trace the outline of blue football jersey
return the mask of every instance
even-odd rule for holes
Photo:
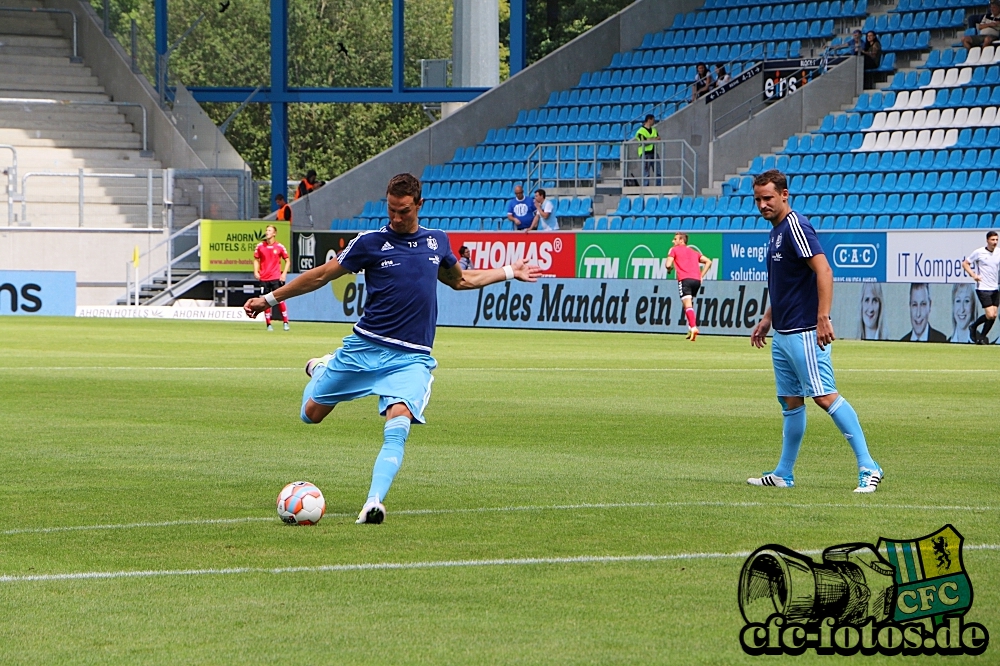
[[[533,199],[526,197],[520,200],[513,198],[507,202],[506,213],[513,216],[518,220],[517,229],[524,229],[529,228],[534,218],[535,210],[535,205]]]
[[[783,333],[792,333],[815,329],[817,325],[818,305],[818,295],[816,274],[807,263],[808,258],[824,253],[814,229],[807,218],[791,211],[781,223],[772,228],[769,237],[767,263],[769,292],[771,301],[772,323],[774,330]]]
[[[355,334],[372,342],[403,351],[430,353],[434,342],[437,314],[437,293],[438,271],[440,267],[450,268],[457,263],[446,234],[442,231],[419,227],[415,234],[399,235],[386,226],[378,230],[362,232],[350,242],[338,257],[339,263],[353,273],[364,271],[367,294],[364,314],[354,327]]]

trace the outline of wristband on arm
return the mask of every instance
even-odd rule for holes
[[[267,292],[269,293],[264,294],[264,300],[270,307],[274,307],[278,305],[279,301],[275,298],[271,292]]]
[[[505,280],[508,281],[514,278],[514,268],[510,265],[504,265],[503,269],[505,276]]]

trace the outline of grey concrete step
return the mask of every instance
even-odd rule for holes
[[[78,122],[89,123],[116,124],[126,122],[126,116],[113,106],[68,105],[40,105],[30,106],[5,103],[0,99],[0,126],[19,127],[26,122],[71,123]]]
[[[52,97],[56,93],[104,94],[104,90],[95,77],[87,77],[78,83],[72,80],[64,82],[57,82],[50,83],[45,79],[34,81],[0,81],[0,90],[8,93],[23,92],[25,97],[36,97],[43,96]]]
[[[0,69],[0,89],[7,90],[60,90],[64,89],[77,90],[83,90],[87,88],[101,88],[97,77],[82,72],[60,73],[54,72],[35,74],[26,74],[12,68]]]
[[[12,46],[0,45],[0,54],[36,56],[49,57],[70,57],[72,53],[71,48],[49,48],[18,46]]]
[[[57,130],[34,130],[29,133],[20,130],[6,129],[0,128],[0,143],[18,146],[29,146],[63,148],[132,148],[137,150],[141,149],[141,139],[140,135],[111,132],[64,132]]]
[[[49,170],[63,170],[69,166],[75,168],[86,167],[93,163],[96,168],[111,165],[119,165],[123,168],[148,168],[157,163],[154,159],[141,157],[139,149],[124,149],[100,147],[93,147],[70,149],[61,149],[57,147],[25,145],[17,147],[19,164],[45,164],[45,160],[49,160],[53,165]],[[0,159],[6,159],[3,152],[0,152]]]
[[[3,20],[2,32],[0,32],[0,38],[7,36],[21,36],[32,37],[37,36],[65,38],[65,34],[52,19],[46,16],[46,20],[37,20],[35,16],[29,19],[19,18],[27,15],[0,12],[0,20]]]
[[[0,128],[21,130],[30,133],[54,127],[58,127],[62,130],[66,131],[113,132],[125,132],[130,133],[136,130],[132,125],[125,122],[122,116],[102,116],[89,120],[76,119],[72,121],[58,116],[52,117],[23,118],[15,120],[0,113]]]
[[[66,100],[89,101],[110,101],[110,96],[103,92],[68,92],[60,90],[56,91],[27,91],[5,90],[0,89],[0,99],[47,99]]]
[[[43,49],[50,49],[59,48],[70,51],[72,47],[72,41],[61,33],[57,36],[46,36],[6,34],[0,28],[0,41],[3,45],[3,49],[19,47],[25,47]]]
[[[6,53],[0,47],[0,66],[10,66],[17,67],[28,66],[51,67],[60,67],[64,66],[83,67],[83,65],[71,63],[69,55],[60,56],[31,55]]]
[[[29,60],[18,62],[5,62],[0,58],[0,75],[7,76],[36,77],[45,77],[56,76],[60,77],[79,76],[90,77],[94,76],[89,67],[79,63],[73,63],[68,59],[56,59],[46,58],[44,62],[33,62]]]

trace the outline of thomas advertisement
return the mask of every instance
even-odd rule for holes
[[[237,221],[202,220],[200,230],[200,271],[208,272],[253,273],[253,254],[257,244],[264,241],[266,226],[275,226],[277,230],[277,241],[287,248],[291,247],[290,222],[255,220]]]
[[[76,273],[72,271],[0,271],[0,315],[74,316],[76,305]]]
[[[570,233],[489,233],[476,232],[472,233],[448,233],[455,257],[459,256],[459,248],[464,245],[470,249],[472,269],[497,268],[523,259],[542,268],[543,276],[565,278],[575,276],[576,234]]]

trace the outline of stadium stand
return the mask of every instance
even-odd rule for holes
[[[0,144],[13,145],[17,156],[17,170],[22,179],[27,173],[52,172],[92,174],[106,172],[143,175],[149,169],[160,170],[161,164],[143,149],[139,114],[124,107],[110,105],[111,97],[87,65],[72,61],[72,42],[56,22],[56,15],[0,11]],[[123,179],[86,178],[83,195],[88,217],[106,227],[147,226],[146,182],[130,184]],[[27,180],[25,188],[29,196],[28,213],[37,226],[76,226],[79,215],[79,192],[73,177],[47,177],[40,175]],[[18,7],[43,7],[37,3],[20,3]],[[162,187],[158,181],[155,196],[162,197]]]
[[[594,217],[591,197],[559,198],[556,213],[585,230],[765,230],[752,200],[752,175],[775,166],[789,173],[795,206],[822,229],[975,228],[993,225],[993,212],[1000,213],[1000,192],[993,192],[1000,163],[1000,127],[995,127],[1000,98],[1000,52],[996,49],[933,48],[959,38],[977,4],[964,0],[902,0],[895,6],[883,5],[870,16],[866,1],[773,3],[709,0],[701,10],[677,16],[669,29],[646,35],[640,48],[614,56],[608,67],[582,76],[576,88],[552,92],[546,106],[522,111],[514,124],[490,131],[482,144],[457,150],[452,161],[424,169],[426,207],[422,217],[429,226],[458,230],[503,229],[503,207],[514,183],[527,179],[526,159],[536,147],[551,143],[592,142],[600,160],[618,160],[620,145],[607,145],[631,137],[643,115],[658,110],[661,119],[689,104],[695,62],[729,62],[733,75],[764,58],[798,57],[807,48],[814,54],[845,42],[852,28],[879,33],[885,53],[880,69],[892,78],[854,99],[848,111],[829,114],[814,132],[789,137],[780,153],[757,156],[744,172],[720,183],[721,196],[624,196],[608,215]],[[369,202],[357,218],[332,220],[332,229],[367,229],[384,224],[385,202]],[[594,182],[594,172],[548,174],[550,177]]]

